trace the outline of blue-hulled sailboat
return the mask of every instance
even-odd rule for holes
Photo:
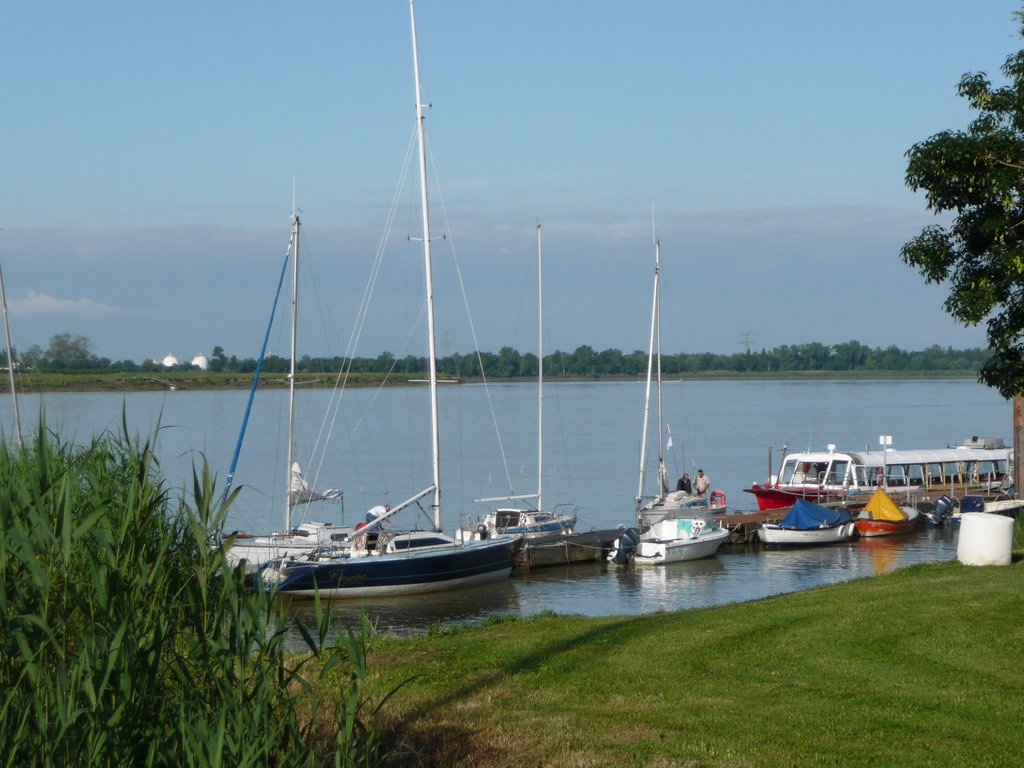
[[[429,382],[429,403],[432,433],[433,481],[430,486],[388,510],[354,532],[340,549],[323,551],[310,557],[283,561],[279,566],[266,572],[264,577],[281,593],[339,598],[394,595],[446,590],[472,586],[509,577],[522,537],[501,536],[480,541],[463,542],[442,533],[440,453],[431,243],[423,106],[421,95],[414,3],[410,0],[410,11],[416,104],[425,279]],[[402,510],[419,505],[428,496],[433,519],[433,530],[393,531],[383,525]]]

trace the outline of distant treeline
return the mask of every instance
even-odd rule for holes
[[[925,372],[944,371],[960,373],[977,372],[989,357],[989,350],[977,349],[958,350],[934,345],[922,351],[904,351],[895,346],[873,348],[851,341],[831,346],[817,342],[729,354],[697,353],[662,354],[663,375],[728,373],[842,372],[865,371],[894,372]],[[544,357],[544,371],[546,376],[614,377],[644,376],[648,363],[647,351],[624,353],[616,349],[596,350],[586,344],[571,352],[556,351]],[[58,344],[45,351],[35,346],[21,360],[21,366],[46,371],[97,371],[153,372],[169,370],[159,360],[139,363],[98,358],[88,352],[89,340],[77,337],[78,344]],[[463,378],[479,377],[482,372],[493,378],[537,377],[538,356],[503,346],[497,353],[453,354],[437,360],[440,375]],[[303,357],[297,365],[301,373],[336,372],[348,367],[353,373],[398,374],[426,374],[426,358],[412,355],[398,358],[386,351],[373,358]],[[230,356],[218,345],[208,359],[209,370],[217,372],[251,373],[256,369],[257,359]],[[269,373],[287,373],[289,361],[276,355],[264,361],[263,370]],[[190,370],[196,367],[184,362],[171,370]],[[71,356],[61,356],[70,346]],[[54,340],[66,342],[66,334]]]

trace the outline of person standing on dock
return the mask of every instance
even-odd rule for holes
[[[704,496],[706,493],[710,485],[709,477],[705,475],[703,469],[699,469],[694,483],[694,488],[698,496]]]

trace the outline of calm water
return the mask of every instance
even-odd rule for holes
[[[1011,438],[1013,410],[997,393],[969,380],[921,381],[785,381],[669,382],[664,389],[665,409],[673,446],[665,452],[672,477],[703,467],[715,487],[726,491],[730,509],[754,509],[753,497],[741,490],[778,467],[783,444],[795,451],[835,443],[840,450],[877,450],[879,435],[893,435],[893,448],[937,448],[977,434]],[[475,621],[495,613],[531,614],[542,610],[589,615],[632,614],[741,601],[859,577],[919,562],[954,559],[956,547],[955,531],[923,530],[911,536],[795,551],[725,550],[717,558],[661,568],[620,571],[596,564],[518,573],[501,585],[413,599],[383,599],[365,605],[381,627],[398,632],[420,632],[432,623]],[[324,422],[332,396],[321,389],[300,393],[299,459],[316,487],[341,487],[345,501],[315,507],[313,517],[354,524],[372,504],[401,501],[428,485],[431,474],[425,388],[407,387],[384,390],[349,390]],[[644,385],[638,382],[545,384],[544,505],[578,504],[583,527],[605,528],[630,523],[637,488]],[[441,387],[443,513],[446,530],[487,509],[473,498],[535,492],[537,484],[537,400],[535,384]],[[104,429],[119,430],[123,407],[132,430],[145,435],[160,425],[159,448],[163,469],[174,485],[185,488],[194,464],[206,459],[221,479],[226,475],[244,409],[245,391],[174,392],[21,395],[22,422],[31,430],[42,405],[50,426],[82,440]],[[260,532],[282,527],[286,392],[259,392],[235,479],[244,487],[228,527]],[[0,401],[0,423],[9,435],[11,421],[9,399]],[[358,614],[358,605],[335,603],[335,609],[345,621]],[[301,458],[327,442],[327,458],[321,462]]]

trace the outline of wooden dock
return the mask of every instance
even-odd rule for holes
[[[749,544],[757,541],[756,533],[759,525],[763,523],[776,523],[788,512],[790,508],[781,508],[763,511],[736,512],[714,515],[715,521],[724,528],[728,530],[730,534],[727,544]]]

